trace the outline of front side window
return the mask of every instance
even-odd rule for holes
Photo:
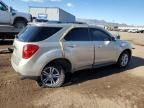
[[[64,39],[67,41],[90,41],[89,33],[88,30],[89,32],[88,28],[75,28],[73,29],[66,35]]]
[[[0,3],[0,10],[5,11],[7,11],[8,10],[6,6],[4,4]]]
[[[110,36],[104,31],[98,29],[92,28],[90,30],[92,37],[93,41],[111,41],[111,36]]]

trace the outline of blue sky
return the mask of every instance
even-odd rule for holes
[[[35,6],[46,7],[44,6],[51,7],[59,7],[73,14],[78,18],[95,19],[104,20],[112,22],[124,23],[138,25],[144,25],[144,0],[2,0],[4,1],[15,9],[22,11],[28,11],[28,6]]]

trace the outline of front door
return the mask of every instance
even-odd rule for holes
[[[98,65],[96,64],[101,64],[115,62],[116,58],[116,48],[115,41],[113,41],[111,36],[105,31],[101,29],[99,29],[91,28],[90,30],[93,38],[91,39],[93,39],[93,43],[95,47],[95,64]]]

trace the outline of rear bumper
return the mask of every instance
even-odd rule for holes
[[[22,74],[25,72],[19,72],[17,67],[12,63],[12,66],[17,73],[17,74],[21,80],[29,79],[38,81],[39,80],[39,76],[34,76],[26,75]]]
[[[31,78],[29,79],[34,79],[40,76],[41,70],[40,71],[38,66],[34,66],[34,63],[33,62],[25,61],[23,60],[18,63],[17,64],[15,59],[13,59],[13,55],[11,59],[11,64],[15,71],[19,74],[21,74],[19,75],[23,78],[21,79]]]

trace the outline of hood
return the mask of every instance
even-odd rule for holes
[[[19,12],[19,11],[13,9],[12,12],[13,13],[17,16],[22,16],[20,17],[29,18],[27,19],[31,18],[31,14],[23,12]]]
[[[17,14],[26,16],[30,16],[30,14],[28,13],[23,12],[15,11]]]

